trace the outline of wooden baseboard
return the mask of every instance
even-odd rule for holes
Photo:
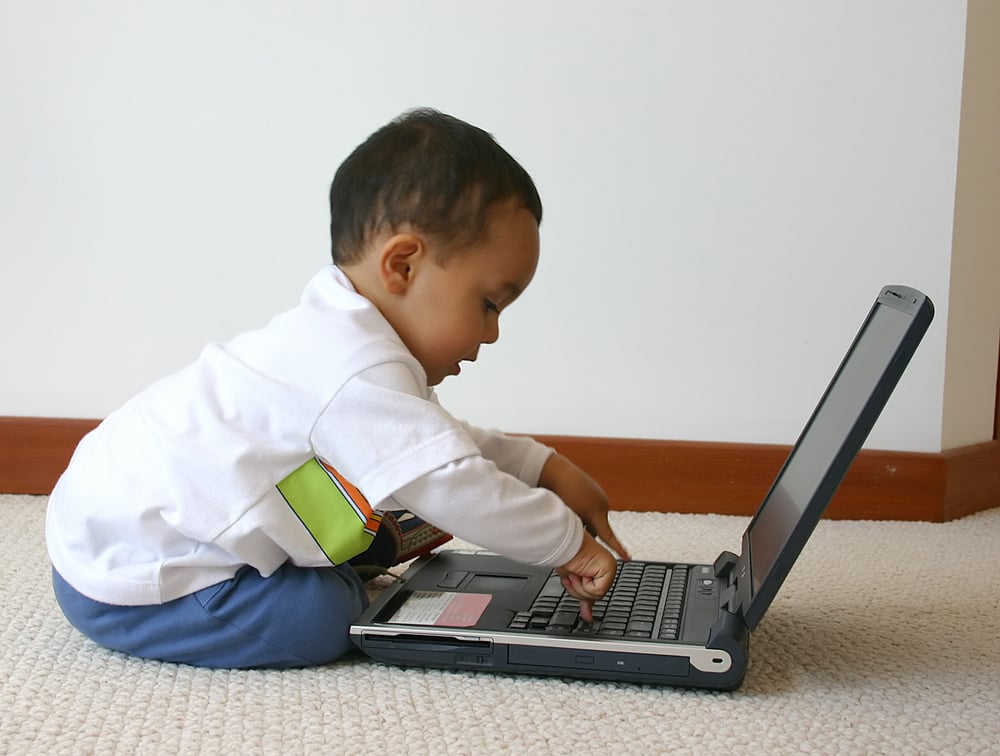
[[[546,436],[535,436],[577,462],[603,485],[615,508],[628,510],[749,515],[754,513],[790,450],[789,446]],[[825,515],[833,519],[912,520],[944,522],[1000,505],[1000,442],[994,441],[941,453],[926,453],[862,450],[856,458]]]
[[[21,417],[0,417],[0,493],[35,494],[48,494],[67,465],[74,450],[82,437],[98,424],[98,420]]]
[[[607,491],[616,509],[628,510],[749,515],[755,511],[788,452],[787,446],[552,436],[537,436],[541,441],[555,447],[594,476]],[[843,519],[913,520],[946,521],[1000,505],[1000,442],[995,441],[936,454],[865,450],[858,455],[826,514],[830,518]],[[96,420],[12,417],[0,417],[0,493],[49,494],[82,436],[98,424]]]

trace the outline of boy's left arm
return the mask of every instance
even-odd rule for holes
[[[599,538],[623,559],[627,561],[631,558],[614,533],[608,520],[609,504],[607,496],[595,480],[563,455],[555,452],[548,457],[539,476],[538,485],[555,493],[583,522],[588,532]]]
[[[461,422],[485,457],[496,463],[500,469],[517,477],[528,484],[552,491],[579,517],[590,534],[599,538],[622,558],[626,560],[630,558],[610,527],[608,519],[609,504],[607,496],[595,480],[563,455],[527,436],[511,436],[495,430],[487,430]]]

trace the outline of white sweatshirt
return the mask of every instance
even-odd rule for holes
[[[76,589],[95,600],[124,606],[166,602],[232,577],[239,568],[249,564],[266,577],[287,560],[305,567],[330,565],[331,557],[322,549],[324,508],[307,524],[275,486],[307,461],[318,458],[355,486],[375,510],[407,509],[444,530],[519,561],[552,566],[564,564],[577,552],[583,537],[581,522],[554,493],[534,487],[551,450],[536,442],[467,426],[439,407],[422,368],[374,306],[357,293],[341,270],[328,265],[310,281],[297,308],[275,318],[264,328],[206,348],[193,364],[157,382],[128,402],[83,439],[50,497],[46,526],[47,547],[55,569]]]

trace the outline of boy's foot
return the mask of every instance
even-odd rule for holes
[[[351,559],[347,562],[360,573],[381,573],[391,567],[424,555],[452,539],[451,535],[429,524],[407,511],[394,512],[384,512],[380,526],[369,548]]]

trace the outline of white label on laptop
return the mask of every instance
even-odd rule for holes
[[[389,620],[389,623],[462,627],[470,627],[475,625],[490,602],[492,595],[486,594],[415,591]]]

